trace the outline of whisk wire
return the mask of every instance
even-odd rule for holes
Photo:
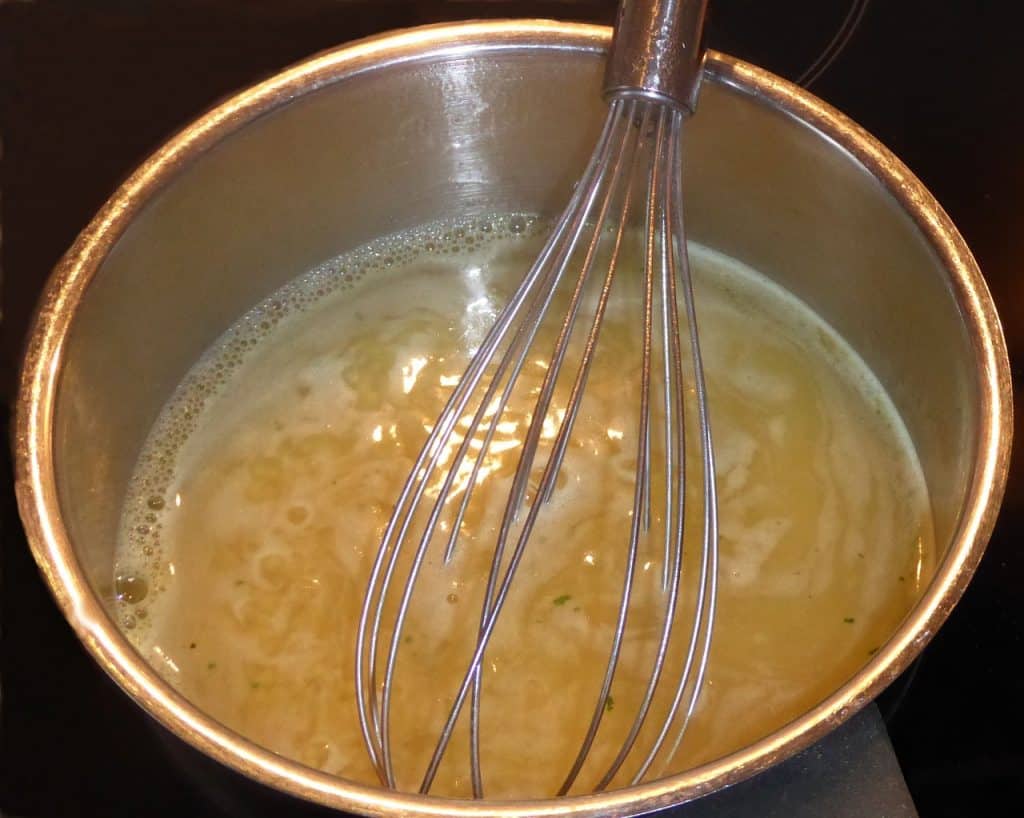
[[[643,522],[643,506],[649,483],[644,477],[649,459],[649,396],[650,374],[649,366],[643,366],[641,381],[640,428],[631,527],[627,550],[626,568],[609,656],[594,710],[586,732],[571,768],[558,791],[559,796],[567,793],[577,778],[589,754],[606,711],[611,685],[618,663],[631,593],[641,526]],[[643,331],[642,355],[645,363],[649,363],[650,348],[651,270],[645,266],[644,276]],[[652,111],[650,106],[642,104],[642,112],[635,117],[639,123],[637,129],[638,136],[630,176],[631,180],[642,152],[652,113],[660,117],[660,111]],[[618,223],[615,258],[627,225],[632,201],[632,184],[626,187]],[[616,264],[609,264],[609,285],[616,269]],[[634,100],[632,111],[641,104]],[[644,176],[649,176],[653,170],[652,166]],[[603,313],[595,318],[596,326]]]
[[[597,194],[593,181],[612,134],[612,121],[608,120],[595,148],[592,163],[572,195],[571,204],[560,218],[543,250],[513,295],[502,314],[485,337],[464,375],[448,400],[437,422],[431,430],[397,499],[373,564],[357,628],[355,673],[356,701],[360,727],[371,761],[382,783],[393,788],[395,784],[393,770],[389,760],[387,731],[383,723],[382,706],[377,697],[377,656],[380,627],[387,591],[397,560],[400,545],[412,520],[413,513],[426,487],[426,477],[435,467],[443,451],[441,443],[450,433],[483,375],[488,361],[505,336],[523,305],[547,270],[551,256],[564,245],[573,215],[578,215],[578,202],[586,196],[592,198]],[[373,627],[369,628],[371,608],[374,610]],[[387,566],[381,583],[381,574],[386,562]],[[384,683],[385,695],[390,686]]]
[[[683,442],[673,438],[673,416],[676,412],[680,435],[683,429],[683,405],[677,385],[683,380],[676,302],[670,299],[675,272],[674,251],[667,225],[669,208],[664,184],[667,144],[676,131],[674,125],[681,114],[664,107],[660,112],[655,148],[648,185],[647,220],[645,263],[647,287],[645,325],[649,323],[653,299],[654,269],[657,262],[661,315],[665,441],[664,565],[662,575],[662,589],[665,594],[665,613],[660,636],[647,684],[632,725],[615,758],[595,787],[595,791],[604,790],[615,777],[632,750],[648,715],[663,672],[673,629],[681,575],[683,540],[683,509],[685,476],[682,467],[675,475],[678,491],[673,491],[672,450]],[[651,356],[648,351],[643,364],[649,375]],[[649,476],[651,467],[649,456],[645,465]],[[646,437],[649,446],[649,424]],[[671,587],[665,582],[670,576]]]
[[[703,514],[701,563],[694,609],[694,626],[691,631],[684,664],[669,711],[651,748],[631,780],[634,785],[642,780],[662,748],[677,717],[681,703],[689,690],[683,718],[668,753],[664,756],[661,767],[662,773],[678,750],[689,726],[706,673],[717,601],[718,527],[717,494],[714,478],[714,461],[704,373],[697,326],[691,272],[685,246],[685,228],[681,204],[682,200],[681,119],[675,119],[671,141],[670,177],[673,193],[668,197],[667,221],[672,227],[669,235],[682,245],[678,255],[678,274],[669,276],[667,282],[672,303],[676,301],[677,277],[680,283],[689,332],[703,469]],[[674,336],[679,337],[678,314],[673,312]],[[685,466],[681,460],[680,474]]]
[[[546,418],[573,332],[586,285],[589,281],[612,199],[607,193],[603,198],[582,266],[558,337],[531,417],[535,419]],[[493,603],[495,585],[509,534],[523,502],[523,494],[515,486],[525,487],[540,440],[541,423],[530,423],[528,436],[522,447],[512,491],[507,502],[489,574],[481,615],[481,630]],[[567,401],[561,424],[568,430],[562,439],[568,440],[589,370],[617,261],[621,235],[620,230],[595,312],[595,318],[587,338],[574,388]],[[475,790],[480,785],[479,742],[480,672],[477,665],[471,707],[471,771]],[[622,176],[630,133],[627,127],[616,151],[608,190],[615,190]],[[620,115],[621,103],[615,102],[608,113],[609,120],[628,124],[635,113],[636,103],[628,103],[624,117]],[[547,502],[554,485],[552,478],[544,492],[537,491],[533,503]],[[557,457],[558,447],[554,447],[549,459],[556,478],[562,461]]]
[[[524,442],[517,465],[515,478],[504,510],[491,564],[476,648],[424,779],[424,786],[428,788],[444,753],[463,705],[467,681],[477,679],[482,658],[542,503],[539,499],[549,494],[557,472],[557,463],[549,457],[533,502],[496,596],[496,585],[508,540],[515,520],[518,501],[516,485],[523,485],[522,475],[528,476],[532,463],[531,454],[537,449]],[[572,303],[558,337],[532,417],[531,429],[538,428],[549,407],[553,386],[559,374],[578,311],[579,298],[592,268],[593,255],[600,232],[600,227],[594,232],[587,256],[573,292]],[[636,103],[627,103],[626,116],[620,117],[621,104],[613,104],[607,120],[617,126],[617,147],[611,175],[614,185],[622,174],[622,161],[633,134],[628,126],[636,109]],[[588,345],[584,352],[573,393],[566,406],[578,401],[596,342],[593,327]],[[568,438],[573,414],[567,411],[562,419],[552,451],[557,451],[560,443]],[[477,771],[476,778],[479,785],[479,744],[473,744],[471,728],[471,763]],[[607,290],[614,267],[611,262],[605,289],[597,307],[602,315],[607,298]],[[599,224],[606,219],[608,198],[606,193],[601,209]],[[479,701],[477,697],[474,710],[479,713]],[[594,322],[600,327],[600,318]]]
[[[371,574],[357,634],[356,698],[364,740],[383,784],[394,787],[394,775],[390,757],[389,714],[395,658],[410,599],[430,538],[423,538],[415,554],[392,632],[380,699],[377,698],[377,655],[381,620],[400,551],[430,476],[438,465],[447,441],[498,348],[531,294],[541,300],[540,308],[531,311],[539,322],[550,302],[551,295],[569,262],[569,251],[577,242],[596,200],[603,172],[608,163],[608,151],[615,123],[610,117],[595,150],[590,168],[574,192],[572,201],[534,265],[481,345],[430,433],[400,494],[383,536]],[[367,657],[366,636],[371,607],[375,607]],[[532,339],[534,332],[527,332],[526,337]]]
[[[680,303],[687,323],[703,481],[702,552],[692,607],[693,620],[670,705],[649,748],[630,779],[639,783],[661,755],[663,768],[675,755],[689,726],[706,673],[717,597],[717,500],[706,393],[681,207],[681,143],[683,112],[656,100],[613,97],[605,125],[586,173],[540,255],[481,344],[428,435],[394,507],[376,555],[359,620],[356,649],[356,697],[361,729],[373,765],[385,786],[396,787],[390,732],[391,707],[397,656],[416,583],[447,505],[461,493],[443,551],[444,565],[453,559],[480,471],[571,261],[583,255],[530,416],[496,536],[472,652],[418,789],[429,793],[469,697],[469,762],[474,797],[484,794],[481,758],[482,662],[542,508],[551,498],[581,406],[625,240],[634,198],[634,178],[643,160],[643,204],[642,326],[638,430],[629,539],[608,657],[595,706],[573,762],[557,794],[567,794],[577,783],[600,731],[622,654],[633,603],[640,545],[654,522],[652,464],[653,408],[659,397],[663,408],[664,455],[656,467],[662,493],[660,552],[663,612],[643,692],[626,733],[612,761],[591,787],[598,792],[611,784],[635,749],[663,682],[682,600],[686,489],[686,407]],[[446,469],[416,542],[399,595],[390,634],[381,631],[402,552],[432,477],[439,468]],[[527,494],[557,385],[570,382],[562,377],[571,345],[583,333],[564,410],[556,413],[553,438],[536,487]],[[599,255],[607,263],[586,331],[576,329]],[[661,367],[659,394],[655,397],[652,373],[656,358]],[[468,426],[462,419],[470,406]]]

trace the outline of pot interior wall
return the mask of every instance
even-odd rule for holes
[[[85,293],[68,338],[57,406],[55,447],[62,513],[95,591],[110,600],[113,548],[125,486],[146,435],[159,410],[193,362],[240,314],[298,273],[373,238],[445,216],[479,214],[510,209],[557,214],[584,164],[604,115],[599,90],[603,62],[600,54],[549,50],[510,51],[373,70],[322,88],[261,117],[191,161],[144,208],[112,249]],[[975,355],[952,293],[949,277],[917,227],[873,176],[827,137],[742,90],[717,80],[705,82],[700,109],[685,131],[686,209],[690,237],[753,265],[805,300],[853,344],[884,383],[905,419],[920,456],[932,498],[938,543],[950,542],[968,487],[974,456],[978,395]]]

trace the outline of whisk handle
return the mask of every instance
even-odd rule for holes
[[[606,98],[617,96],[642,96],[667,102],[692,113],[695,109],[702,73],[704,57],[703,32],[707,0],[621,0],[605,75],[604,92]]]

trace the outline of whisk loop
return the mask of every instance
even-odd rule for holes
[[[664,529],[660,538],[663,610],[656,648],[633,720],[612,762],[596,776],[595,791],[607,788],[632,756],[631,784],[646,777],[659,756],[665,764],[676,752],[693,715],[707,668],[716,605],[718,532],[713,450],[682,209],[682,129],[689,106],[646,88],[615,88],[612,83],[608,115],[587,169],[538,257],[479,346],[430,431],[395,504],[373,564],[356,634],[356,696],[360,726],[370,758],[383,785],[396,788],[391,718],[396,662],[414,591],[439,526],[449,530],[440,553],[446,566],[457,554],[464,519],[501,420],[522,382],[521,375],[561,292],[568,291],[568,300],[535,398],[495,540],[473,647],[418,791],[429,792],[468,700],[470,773],[475,798],[485,795],[480,754],[481,665],[545,502],[552,499],[580,409],[632,225],[639,222],[642,239],[641,359],[635,476],[625,568],[605,671],[577,754],[557,793],[566,794],[575,786],[597,740],[622,653],[635,587],[638,552],[652,525],[652,493],[660,486],[657,510]],[[668,662],[681,611],[687,470],[687,390],[692,392],[702,492],[700,556],[681,662]],[[653,737],[642,746],[637,743],[660,689],[671,698]],[[652,441],[659,399],[664,452],[654,459]],[[544,428],[555,430],[544,460],[537,462]],[[568,389],[563,410],[552,410],[555,394]],[[393,621],[385,628],[385,612],[394,608]]]

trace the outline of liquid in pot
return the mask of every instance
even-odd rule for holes
[[[127,633],[152,664],[197,706],[245,736],[283,755],[348,778],[376,784],[358,726],[354,698],[355,627],[373,558],[391,507],[430,427],[471,354],[540,246],[544,227],[528,217],[504,216],[435,225],[382,241],[330,262],[291,283],[244,317],[198,362],[166,406],[139,459],[126,502],[115,568],[119,615]],[[905,429],[884,391],[859,357],[809,308],[754,271],[709,249],[691,245],[716,455],[721,525],[720,592],[707,684],[685,740],[653,772],[675,772],[739,749],[802,714],[849,678],[889,637],[931,577],[934,546],[924,479]],[[487,797],[548,796],[562,783],[588,724],[603,675],[621,587],[633,492],[640,337],[636,298],[622,297],[611,305],[585,403],[553,498],[534,537],[484,662],[481,751]],[[427,562],[402,639],[392,716],[399,784],[415,790],[465,667],[466,639],[475,634],[493,538],[531,405],[526,400],[499,423],[452,566],[435,557]],[[642,542],[632,625],[593,756],[573,792],[591,789],[633,720],[663,604],[660,545]],[[464,718],[431,792],[470,796]],[[539,385],[546,363],[540,356],[523,374]]]

